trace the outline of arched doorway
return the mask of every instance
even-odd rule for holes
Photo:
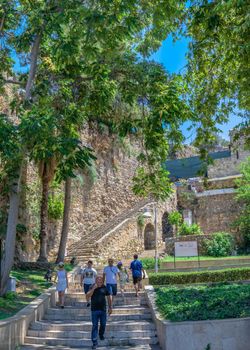
[[[148,250],[155,249],[155,239],[154,226],[150,223],[148,223],[145,228],[144,233],[144,246],[145,250]]]
[[[165,212],[162,217],[162,237],[164,242],[166,238],[170,238],[173,237],[173,226],[169,223],[168,219],[169,213],[167,212]]]

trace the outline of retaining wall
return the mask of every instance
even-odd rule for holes
[[[211,350],[245,350],[249,349],[250,339],[250,318],[215,320],[196,321],[176,322],[171,322],[164,320],[156,309],[155,300],[155,293],[152,286],[145,287],[146,297],[157,329],[157,333],[162,350],[171,350],[175,349],[182,350],[205,350],[209,343]]]
[[[18,312],[15,316],[8,318],[5,320],[0,321],[0,350],[17,350],[18,346],[23,344],[28,329],[31,322],[38,321],[42,319],[45,313],[50,306],[56,306],[56,291],[54,287],[41,295],[33,301],[27,306]]]

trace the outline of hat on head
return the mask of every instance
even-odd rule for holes
[[[61,267],[65,266],[64,265],[64,263],[63,262],[59,262],[58,266]]]
[[[120,261],[116,264],[119,266],[123,265],[124,264]]]

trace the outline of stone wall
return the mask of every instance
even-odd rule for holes
[[[231,137],[231,157],[227,158],[224,158],[215,160],[213,165],[209,166],[208,171],[208,177],[211,178],[216,178],[235,175],[240,174],[240,165],[246,158],[250,156],[250,150],[246,149],[245,145],[245,141],[244,137],[240,137],[236,142],[234,139],[234,135],[232,132]]]
[[[133,254],[142,252],[144,249],[144,241],[139,228],[135,219],[128,219],[121,227],[112,234],[110,234],[97,242],[97,251],[99,251],[99,262],[106,262],[109,257],[113,257],[117,261],[132,258]]]
[[[140,199],[133,194],[131,189],[133,177],[138,164],[136,158],[136,148],[135,146],[131,155],[128,142],[125,146],[118,144],[114,136],[108,134],[108,131],[100,133],[96,130],[88,130],[85,131],[84,139],[86,143],[94,149],[97,158],[94,170],[81,172],[81,181],[74,181],[73,188],[70,229],[70,242],[78,240],[122,212],[132,207]]]
[[[241,175],[233,175],[235,176],[230,176],[218,178],[212,179],[208,179],[206,186],[206,189],[219,189],[232,188],[236,188],[236,183],[235,185],[236,180],[241,178],[243,176]]]
[[[150,225],[150,237],[148,237],[151,241],[151,248],[155,249],[155,228],[154,215],[152,210],[152,217],[145,220],[142,226],[138,225],[138,220],[139,212],[135,215],[125,220],[116,229],[102,237],[101,239],[96,242],[96,249],[99,254],[99,262],[106,261],[108,257],[114,257],[116,260],[127,259],[132,257],[134,253],[140,253],[147,248],[145,245],[148,241],[145,235],[148,233],[147,229]],[[157,242],[160,247],[163,242],[163,229],[162,224],[164,223],[162,219],[165,213],[169,213],[176,209],[176,196],[175,192],[168,201],[157,203],[157,227],[158,237]],[[143,208],[153,210],[152,204]]]
[[[228,193],[224,192],[224,193],[217,194],[206,196],[207,195],[197,197],[197,204],[193,208],[193,221],[201,226],[203,232],[207,234],[220,231],[231,232],[235,232],[235,230],[232,226],[233,222],[239,217],[241,211],[241,207],[239,203],[236,203],[235,196],[235,192]]]
[[[49,307],[56,307],[56,289],[53,287],[48,290],[37,298],[24,308],[15,315],[4,320],[0,321],[0,332],[1,350],[13,350],[20,349],[20,346],[24,344],[27,331],[31,322],[41,321],[41,320]]]
[[[122,215],[141,202],[141,198],[136,197],[132,191],[132,179],[138,165],[136,157],[140,149],[134,140],[128,140],[122,145],[113,135],[109,135],[108,130],[100,132],[96,127],[88,128],[83,132],[82,141],[94,150],[97,159],[93,167],[80,173],[73,181],[68,248],[75,242],[84,241],[84,237],[90,237],[93,231],[104,224],[110,222],[118,216]],[[33,261],[37,259],[39,242],[32,237],[39,233],[40,192],[41,188],[36,166],[29,164],[26,170],[25,179],[27,184],[22,194],[22,204],[20,212],[20,222],[27,227],[27,235],[21,239],[27,248],[24,252],[19,248],[17,254],[21,261]],[[107,237],[101,251],[105,257],[115,252],[123,258],[124,254],[144,250],[144,236],[145,226],[137,228],[137,219],[139,212],[128,226],[124,226]],[[48,249],[51,259],[56,255],[59,242],[61,219],[57,222],[51,222],[49,226]],[[168,212],[176,209],[176,195],[175,190],[172,196],[166,203],[158,203],[158,235],[162,243],[162,232],[163,216],[165,212],[165,223]],[[60,192],[63,193],[63,185]]]
[[[204,184],[198,183],[197,187],[194,183],[194,189],[190,189],[186,184],[178,188],[177,194],[178,198],[178,206],[182,211],[189,210],[192,212],[192,223],[196,223],[200,225],[202,230],[205,234],[210,234],[214,232],[222,231],[237,234],[237,229],[233,225],[234,221],[239,217],[243,205],[236,201],[235,195],[235,180],[241,176],[234,176],[208,180],[205,190]]]
[[[241,159],[237,159],[233,156],[230,156],[232,157],[214,160],[214,164],[210,166],[209,165],[208,173],[208,177],[211,178],[216,178],[220,177],[229,176],[240,174],[240,169],[239,171],[240,163],[246,158]]]

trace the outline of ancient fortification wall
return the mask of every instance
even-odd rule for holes
[[[132,147],[127,143],[123,144],[119,144],[116,138],[108,133],[108,131],[100,133],[95,129],[91,130],[86,130],[84,137],[85,142],[95,150],[95,154],[97,158],[96,163],[91,171],[85,171],[80,174],[80,180],[73,183],[70,229],[70,241],[78,240],[82,237],[87,235],[96,228],[109,221],[115,216],[132,207],[140,199],[133,194],[131,189],[132,185],[132,179],[138,164],[136,158],[136,147]]]
[[[213,165],[209,166],[208,171],[208,177],[211,178],[216,178],[235,175],[240,174],[240,163],[244,161],[246,158],[250,156],[250,152],[245,146],[245,141],[243,137],[241,137],[237,140],[234,140],[234,133],[231,133],[231,156],[232,157],[215,160]]]
[[[109,232],[105,225],[113,222],[118,224],[134,208],[138,207],[132,215],[128,215],[128,222],[112,232],[98,245],[96,252],[104,258],[114,252],[122,257],[135,251],[142,251],[145,247],[144,233],[149,241],[154,239],[154,223],[152,218],[151,225],[138,226],[137,219],[140,214],[142,199],[135,196],[132,191],[132,179],[138,165],[136,158],[139,151],[138,145],[134,141],[121,143],[106,130],[101,132],[95,127],[90,130],[88,126],[83,134],[83,142],[94,149],[97,159],[92,168],[81,172],[77,178],[73,180],[72,197],[68,246],[70,255],[70,248],[76,241],[73,251],[79,245],[85,246],[86,238],[92,239],[91,243],[96,244],[100,237]],[[40,193],[40,183],[35,166],[29,165],[26,176],[28,190],[23,195],[23,205],[21,209],[21,221],[28,227],[28,233],[24,241],[29,241],[27,252],[19,253],[22,260],[34,260],[37,254],[38,242],[32,238],[32,234],[39,231],[39,198],[36,193]],[[48,247],[51,256],[56,253],[59,241],[61,221],[50,221]],[[167,218],[168,213],[176,208],[176,195],[174,192],[172,198],[164,203],[158,205],[158,226],[159,238],[162,238],[163,214]],[[79,254],[83,254],[83,249],[80,249]],[[63,185],[60,193],[63,193]],[[99,232],[93,232],[99,228]]]
[[[234,221],[238,218],[243,206],[236,200],[235,183],[236,179],[239,179],[241,175],[237,175],[235,176],[225,177],[223,178],[209,179],[205,185],[200,181],[196,183],[194,182],[191,187],[183,185],[184,186],[178,188],[178,204],[181,209],[190,212],[193,223],[198,223],[201,227],[204,233],[207,234],[220,231],[231,232],[236,232],[236,230],[233,226]]]
[[[235,198],[235,194],[232,189],[232,192],[224,190],[218,190],[216,191],[206,191],[212,194],[207,195],[205,191],[204,196],[197,197],[197,203],[193,209],[193,220],[201,226],[203,232],[207,234],[220,231],[231,232],[235,232],[235,228],[232,227],[233,222],[236,220],[239,215],[241,210],[241,206],[236,202]]]

